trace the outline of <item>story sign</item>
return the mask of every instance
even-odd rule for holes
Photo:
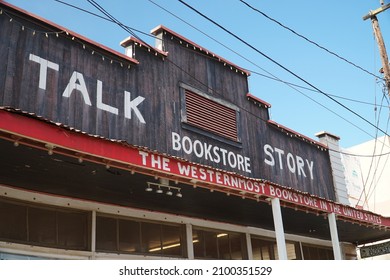
[[[224,166],[251,174],[252,173],[251,158],[241,155],[229,150],[229,149],[211,145],[211,144],[203,142],[197,139],[192,139],[187,136],[182,137],[179,133],[172,132],[172,149],[175,151],[184,151],[185,154],[194,154],[196,157],[207,160],[214,163],[218,163]],[[274,168],[279,168],[281,172],[286,171],[295,174],[300,177],[314,179],[314,160],[305,159],[299,155],[295,155],[280,148],[265,144],[260,151],[264,152],[264,159],[262,163]]]

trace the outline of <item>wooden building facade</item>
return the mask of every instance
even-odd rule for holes
[[[60,258],[156,258],[249,259],[311,259],[354,258],[355,245],[389,238],[390,219],[373,213],[352,208],[336,201],[328,147],[270,120],[268,111],[270,104],[250,94],[247,80],[249,72],[163,26],[155,27],[156,47],[151,46],[132,36],[121,42],[126,54],[121,54],[64,28],[1,1],[0,28],[0,98],[0,146],[2,157],[0,165],[0,257],[10,258],[14,256]]]

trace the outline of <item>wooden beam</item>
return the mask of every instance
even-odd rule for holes
[[[384,78],[386,86],[388,90],[388,94],[390,94],[390,69],[388,57],[385,45],[379,25],[379,23],[375,15],[371,19],[374,32],[378,45],[381,61],[382,62]]]
[[[390,3],[388,4],[387,4],[375,10],[369,12],[367,15],[363,16],[363,20],[366,20],[370,18],[374,17],[378,14],[390,8]]]
[[[383,68],[384,77],[385,85],[387,89],[389,96],[390,94],[390,67],[388,57],[386,50],[384,41],[381,32],[379,25],[378,19],[377,19],[376,15],[390,8],[390,3],[385,5],[384,5],[377,9],[364,16],[363,19],[364,20],[371,18],[373,29],[376,40],[377,41],[380,54],[380,56]]]

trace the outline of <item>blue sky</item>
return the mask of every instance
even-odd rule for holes
[[[315,133],[325,130],[341,137],[341,147],[349,147],[374,138],[377,132],[375,128],[320,93],[305,89],[290,86],[270,78],[272,77],[308,88],[309,86],[186,7],[177,0],[95,0],[103,7],[125,25],[147,33],[156,26],[162,24],[189,39],[232,62],[252,72],[249,81],[250,93],[272,104],[270,111],[271,119],[298,132],[315,139]],[[189,4],[243,39],[247,42],[303,79],[334,98],[386,132],[389,115],[388,95],[383,99],[383,86],[377,78],[341,60],[286,30],[248,7],[238,0],[214,0],[208,1],[184,0]],[[382,67],[370,20],[363,21],[362,17],[380,6],[380,0],[330,0],[326,1],[244,0],[249,4],[304,36],[320,45],[376,75],[381,76],[378,71]],[[52,0],[7,0],[12,4],[52,21],[120,52],[124,51],[119,42],[130,35],[116,25]],[[378,16],[386,46],[390,53],[390,9]],[[85,0],[62,0],[68,3],[101,15],[99,11]],[[149,43],[154,44],[154,38],[141,34],[137,35]],[[222,45],[228,46],[233,52]],[[345,100],[352,99],[360,102]],[[384,134],[378,131],[379,136]]]

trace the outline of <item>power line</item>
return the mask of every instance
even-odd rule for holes
[[[357,203],[358,205],[362,199],[363,202],[363,206],[366,203],[368,208],[368,201],[370,198],[373,193],[374,195],[374,193],[377,186],[376,184],[373,189],[372,189],[376,175],[378,171],[378,167],[382,157],[379,158],[379,159],[375,164],[374,170],[369,188],[366,191],[367,187],[367,184],[371,175],[371,172],[373,168],[374,162],[374,156],[373,157],[372,155],[367,175],[364,182],[363,183],[363,189],[360,194],[358,201],[357,199]],[[378,131],[376,131],[376,135],[374,145],[373,151],[373,155],[375,155],[376,149],[377,151],[378,137]],[[383,88],[383,94],[381,102],[382,105],[384,101],[384,100],[388,101],[387,98],[387,94],[386,96],[385,91]],[[387,155],[384,167],[382,170],[378,179],[382,176],[385,166],[389,158],[389,153],[387,153]],[[377,124],[379,127],[379,123],[381,112],[382,112],[381,108],[380,108],[377,119]],[[382,141],[381,153],[383,153],[384,146],[386,145],[385,140],[383,143]],[[390,119],[390,115],[387,121],[386,130],[387,132],[389,125]],[[362,197],[364,193],[364,201]]]
[[[222,46],[260,69],[269,75],[263,74],[252,69],[245,69],[253,74],[291,86],[315,92],[319,92],[318,91],[308,87],[303,86],[293,83],[285,81],[277,77],[249,59],[245,57],[238,52],[219,41],[214,38],[195,26],[176,15],[155,2],[151,0],[147,0],[150,2],[188,25],[204,35]],[[112,23],[116,23],[115,21],[106,17],[97,14],[90,11],[71,4],[65,2],[60,0],[54,0],[54,1],[78,10],[99,18]],[[346,100],[352,102],[373,106],[382,107],[389,107],[384,105],[378,105],[373,103],[355,99],[348,98],[328,93],[328,95],[336,98]],[[145,35],[154,39],[161,40],[161,39],[151,34],[135,28],[129,26],[122,23],[123,26],[130,29],[135,32]]]
[[[208,87],[209,86],[200,81],[195,77],[186,71],[181,67],[172,61],[168,59],[166,60],[176,67],[201,84],[205,87],[211,90],[216,93],[216,94],[221,95],[213,89]],[[129,32],[130,32],[126,26],[110,14],[103,8],[99,5],[99,10],[102,10],[105,14],[107,13],[109,17],[113,19],[114,20],[113,22],[120,26],[122,28]],[[327,109],[337,115],[341,118],[353,125],[359,129],[362,129],[331,110],[313,99],[310,97],[304,94],[307,97],[321,106]],[[263,119],[255,115],[241,107],[240,108],[251,114],[257,118],[265,122],[269,121],[264,119]],[[144,43],[144,44],[150,46],[140,38],[137,35],[137,39],[138,39]],[[372,155],[372,157],[381,156],[383,155]],[[365,155],[356,155],[355,153],[355,156],[360,156],[365,157]],[[94,2],[96,1],[90,0],[86,0],[89,2]],[[303,94],[303,93],[298,90],[297,91],[299,92]],[[364,132],[368,134],[368,133],[363,130],[362,131]],[[136,35],[131,32],[135,37]],[[334,151],[336,150],[328,149]]]
[[[376,165],[369,188],[367,192],[367,196],[365,198],[365,202],[367,202],[374,193],[376,189],[377,185],[373,186],[376,175],[378,171],[378,168],[382,158],[379,158],[377,162],[375,162]],[[367,177],[366,184],[368,180],[371,172],[371,168],[373,164],[374,158],[372,158],[371,161],[370,168]],[[384,166],[377,180],[379,181],[379,180],[383,173],[383,171],[389,158],[387,155],[386,160]],[[384,99],[388,98],[387,97],[387,96],[384,89],[383,91],[383,95],[381,103],[383,103]],[[388,129],[390,120],[390,115],[387,120],[386,130]],[[375,142],[373,154],[376,150],[377,140],[378,140],[376,137]],[[385,147],[385,142],[382,142],[381,153],[383,153],[384,145]],[[379,125],[379,119],[381,112],[381,108],[379,111],[378,122]],[[366,186],[367,185],[362,186],[365,188]],[[371,190],[372,186],[373,188],[371,192]]]
[[[364,158],[365,157],[372,158],[386,156],[390,155],[390,152],[378,154],[367,155],[352,153],[341,151],[331,149],[327,148],[331,151],[337,152],[341,154],[347,155],[349,156],[360,157]]]
[[[143,41],[143,40],[137,37],[132,31],[111,15],[99,5],[97,3],[97,6],[93,5],[96,7],[102,12],[112,19],[114,23],[115,23],[138,38],[140,40]],[[169,62],[191,77],[192,77],[197,81],[202,84],[207,88],[210,88],[206,85],[197,79],[187,72],[181,67],[168,59]],[[307,96],[309,98],[320,105],[324,107],[323,105],[317,102],[311,98]],[[268,121],[263,119],[262,119],[257,116],[254,116],[259,119],[260,119],[265,122]],[[88,0],[88,2],[92,2],[95,3],[93,0]],[[311,85],[311,84],[307,83],[311,86],[317,90],[319,90]],[[380,155],[373,155],[370,157],[378,156],[382,156]],[[145,42],[144,41],[145,45],[150,46]],[[380,130],[377,126],[377,131]],[[299,90],[295,89],[299,92],[301,92]],[[331,111],[330,109],[325,107],[327,109]],[[248,113],[251,113],[246,110]],[[344,120],[348,121],[347,120],[343,118]],[[356,156],[360,156],[358,155],[353,155]],[[320,92],[324,94],[326,93]],[[337,151],[335,152],[339,152],[341,151]],[[343,117],[339,116],[340,117],[342,118]],[[328,149],[331,150],[333,149]]]
[[[266,70],[261,67],[257,64],[243,56],[239,53],[235,51],[198,28],[197,27],[178,16],[151,0],[147,0],[161,9],[193,28],[212,40],[216,42],[244,59],[265,72],[271,76],[265,75],[250,69],[245,69],[253,73],[262,76],[266,78],[274,80],[285,84],[304,96],[342,119],[371,137],[375,137],[364,130],[360,127],[338,114],[334,111],[323,105],[296,88],[296,87],[308,90],[315,92],[319,92],[311,88],[306,87],[287,82],[282,80]],[[375,104],[346,98],[330,94],[327,95],[355,102],[376,106]]]
[[[99,10],[111,19],[112,19],[114,23],[115,23],[123,29],[129,32],[135,36],[140,40],[144,42],[144,44],[149,45],[136,35],[132,31],[110,14],[102,7],[95,2],[94,0],[86,0],[89,2]],[[359,127],[331,110],[320,103],[309,97],[300,91],[296,89],[294,89],[304,95],[321,106],[337,115],[341,118],[348,122],[352,125],[359,129],[368,134],[368,133],[363,130]],[[208,89],[210,89],[207,84],[205,84],[197,79],[198,78],[194,77],[189,73],[183,69],[183,68],[176,64],[172,61],[168,59],[166,60],[181,70]],[[262,121],[267,122],[267,120],[261,119]],[[251,113],[249,111],[245,110],[249,113]],[[214,92],[216,91],[212,89]],[[258,116],[255,117],[259,118]]]
[[[101,6],[95,1],[93,0],[87,0],[88,2],[105,15],[115,23],[128,32],[134,36],[135,36],[138,38],[136,34],[129,28],[128,28],[125,26],[118,20],[114,17]]]
[[[70,5],[62,1],[54,0],[55,1],[67,5],[71,7],[87,13],[98,17],[105,20],[116,24],[125,29],[126,32],[131,32],[127,29],[135,30],[136,32],[140,32],[144,34],[150,35],[146,33],[125,25],[117,20],[111,19],[106,18],[91,12],[87,10],[82,9],[76,6]],[[367,132],[363,130],[359,127],[341,116],[323,105],[300,91],[296,89],[295,90],[299,92],[314,102],[328,110],[344,120],[362,131],[372,137],[374,137]],[[208,87],[208,86],[186,71],[183,68],[166,58],[167,61],[174,66],[182,71],[186,74],[191,77],[203,86],[217,94],[222,95],[213,89]],[[346,155],[360,157],[379,157],[389,155],[390,153],[379,154],[369,155],[362,155],[351,153],[340,151],[333,150],[328,148],[328,150],[338,152]],[[263,119],[256,115],[248,111],[241,107],[239,108],[243,110],[264,122],[267,122],[268,120]],[[313,91],[315,90],[308,88],[296,85],[276,79],[277,80],[286,84],[290,84],[294,86]],[[137,38],[145,44],[149,46],[149,45],[137,36]],[[276,78],[269,77],[259,73],[259,75],[263,75],[263,76],[268,78],[275,79]],[[104,13],[109,13],[100,6],[99,11],[100,9],[104,10]],[[353,101],[360,102],[355,100],[350,100]],[[111,14],[110,17],[114,18]],[[151,36],[155,38],[155,36]]]
[[[253,73],[262,76],[266,78],[281,82],[291,87],[295,90],[319,105],[319,106],[323,107],[334,114],[371,137],[375,137],[374,136],[365,131],[358,126],[343,117],[310,97],[305,94],[301,91],[293,87],[296,87],[316,92],[318,92],[318,90],[298,85],[284,81],[278,78],[274,75],[265,70],[258,65],[253,62],[222,43],[201,30],[195,26],[189,23],[180,17],[171,12],[160,5],[151,0],[147,0],[150,2],[171,15],[183,22],[224,47],[229,50],[243,58],[254,65],[262,70],[272,76],[272,77],[259,73],[250,69],[245,69]],[[329,150],[352,156],[361,157],[379,157],[390,154],[390,153],[371,155],[363,155],[355,154],[329,149]],[[327,94],[329,95],[338,98],[374,106],[378,106],[377,104],[346,98],[337,95]],[[175,64],[175,66],[179,68],[183,71],[188,75],[197,80],[196,78],[192,76],[179,66]],[[210,89],[208,86],[202,83],[205,87]],[[386,106],[380,105],[378,107],[384,107]],[[261,119],[265,122],[266,120]],[[215,90],[211,89],[212,90],[215,92]]]
[[[369,193],[371,189],[372,183],[375,177],[375,176],[377,169],[376,167],[374,172],[373,179],[371,182],[370,187],[369,186],[367,193],[366,190],[367,185],[374,163],[374,157],[371,158],[371,159],[369,168],[367,176],[364,183],[363,184],[363,189],[365,194],[365,198],[363,204],[367,202],[367,200]],[[373,153],[375,153],[378,142],[378,131],[376,131],[374,146]],[[357,204],[359,204],[363,194],[363,192],[362,192],[358,200]],[[379,119],[378,117],[377,123],[379,124]],[[382,98],[382,103],[384,99],[385,98]],[[379,116],[381,111],[380,109]],[[383,150],[383,146],[384,146],[383,144],[382,148]]]
[[[318,88],[286,67],[255,47],[247,42],[243,39],[218,23],[210,18],[182,0],[177,0],[181,3],[193,11],[209,21],[218,27],[238,40],[250,48],[264,57],[284,70],[306,84],[325,96],[337,104],[350,112],[371,126],[380,131],[386,135],[389,136],[386,132],[354,111],[349,108],[329,95]]]
[[[315,92],[319,92],[311,88],[306,87],[302,86],[282,80],[260,66],[244,56],[240,53],[236,51],[220,41],[209,35],[199,28],[173,13],[162,6],[158,4],[152,0],[148,0],[148,1],[164,11],[168,13],[179,20],[183,22],[192,28],[196,30],[207,37],[230,51],[263,71],[271,76],[268,76],[258,72],[251,69],[245,69],[252,73],[263,77],[295,87]],[[375,104],[368,102],[347,98],[331,94],[327,95],[337,98],[342,99],[353,102],[369,105],[376,106]]]
[[[271,76],[268,76],[251,70],[245,69],[253,73],[254,73],[283,83],[287,84],[289,83],[285,82],[266,70],[259,65],[255,63],[251,60],[247,58],[240,53],[236,51],[220,41],[209,35],[203,31],[187,21],[173,13],[168,10],[155,2],[151,0],[147,0],[151,3],[183,22],[192,28],[196,30],[205,36],[222,46],[246,61],[260,69],[264,72]]]
[[[115,23],[115,21],[111,19],[97,14],[87,10],[71,4],[65,2],[60,0],[54,0],[54,1],[62,4],[73,8],[83,12],[94,16],[109,22]],[[156,37],[146,32],[144,32],[138,29],[133,28],[127,26],[125,27],[131,29],[131,30],[142,34],[148,36],[155,38],[157,38]]]
[[[294,87],[314,92],[316,92],[320,93],[320,92],[312,88],[307,87],[303,86],[293,83],[282,80],[278,78],[275,78],[274,75],[270,76],[257,72],[251,69],[245,69],[248,71],[252,73],[263,77],[269,79],[286,84],[286,85],[290,85]],[[380,105],[370,102],[354,99],[349,98],[341,96],[328,93],[327,94],[332,97],[356,103],[373,106],[381,108],[382,107],[388,108],[390,106],[386,105]]]
[[[260,14],[266,18],[277,24],[283,28],[291,32],[297,36],[312,44],[330,54],[353,66],[370,75],[375,77],[376,78],[383,80],[383,78],[376,75],[356,64],[330,50],[311,40],[285,25],[256,8],[252,6],[246,2],[242,0],[238,0],[242,3],[246,5],[246,6]]]

